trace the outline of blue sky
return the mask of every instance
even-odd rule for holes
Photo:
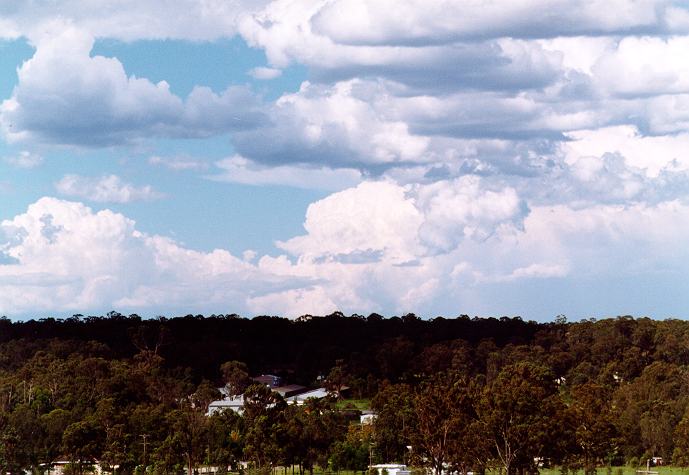
[[[179,157],[197,160],[210,168],[213,162],[235,154],[229,135],[220,134],[214,137],[199,139],[156,139],[140,148],[95,148],[50,150],[50,160],[45,160],[40,167],[22,168],[3,163],[3,176],[23,192],[13,194],[17,201],[4,205],[2,218],[10,218],[25,210],[28,203],[55,192],[54,184],[67,174],[77,171],[81,176],[116,175],[135,186],[149,185],[158,190],[176,190],[160,199],[107,204],[109,208],[125,214],[139,223],[138,229],[150,233],[160,233],[171,236],[194,249],[210,251],[216,248],[225,248],[236,254],[251,249],[264,254],[274,252],[273,243],[275,239],[287,239],[301,232],[304,213],[309,203],[325,196],[323,191],[282,186],[260,187],[249,185],[221,183],[204,178],[210,171],[191,176],[162,168],[153,169],[148,160],[152,156]],[[296,65],[285,70],[279,77],[269,81],[258,81],[249,74],[252,68],[266,66],[266,58],[262,50],[249,47],[240,37],[202,42],[175,40],[143,40],[131,42],[109,39],[98,40],[94,45],[91,56],[103,56],[119,59],[127,75],[148,79],[154,82],[166,81],[174,95],[185,97],[197,86],[207,86],[218,94],[231,85],[248,86],[272,101],[285,93],[295,92],[306,78],[306,70]],[[12,53],[2,57],[2,97],[9,97],[16,82],[16,70],[35,53],[25,38],[4,43],[3,50]],[[25,148],[5,145],[4,155],[20,154]],[[43,157],[45,148],[41,145],[35,153]],[[280,213],[274,213],[276,203],[280,203]],[[270,219],[256,219],[257,216],[270,216]],[[185,225],[179,222],[184,215]]]
[[[437,315],[517,315],[542,321],[564,313],[571,319],[626,314],[684,318],[689,312],[689,253],[683,244],[689,237],[689,59],[689,7],[685,2],[664,0],[600,2],[596,0],[503,2],[358,0],[230,2],[93,1],[60,0],[38,9],[30,4],[0,7],[0,314],[15,318],[105,313],[111,309],[145,315],[200,313],[280,314],[291,317],[332,312]]]

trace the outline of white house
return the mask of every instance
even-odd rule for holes
[[[207,416],[210,416],[217,412],[221,411],[228,410],[228,409],[241,414],[243,412],[244,400],[243,395],[239,395],[237,396],[226,396],[225,398],[211,402],[208,407]]]

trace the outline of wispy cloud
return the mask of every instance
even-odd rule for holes
[[[4,161],[14,167],[28,169],[37,167],[43,163],[43,158],[41,155],[28,151],[22,151],[15,155],[5,157]]]
[[[148,160],[148,164],[155,166],[161,166],[176,171],[194,171],[205,170],[209,168],[208,163],[202,160],[191,157],[185,156],[161,157],[163,156],[151,156]]]
[[[216,162],[215,166],[219,169],[219,173],[207,176],[207,178],[217,181],[263,186],[268,185],[278,185],[309,189],[334,190],[339,190],[353,186],[360,182],[364,176],[357,170],[349,168],[337,169],[305,165],[295,165],[269,166],[259,164],[237,155]]]
[[[259,80],[269,80],[274,79],[282,75],[282,70],[274,68],[264,67],[257,67],[250,70],[248,74],[252,77]]]
[[[122,181],[121,178],[115,175],[110,175],[98,177],[87,177],[71,174],[65,176],[59,181],[55,185],[56,190],[62,195],[84,199],[95,202],[129,203],[135,201],[148,201],[162,198],[164,195],[156,191],[149,185],[139,187]]]

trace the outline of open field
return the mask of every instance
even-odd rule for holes
[[[345,399],[337,402],[337,408],[344,409],[349,408],[353,406],[354,408],[362,411],[370,409],[370,399]]]

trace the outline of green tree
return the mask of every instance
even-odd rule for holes
[[[411,434],[411,442],[416,461],[431,468],[438,475],[442,474],[447,467],[465,474],[485,456],[479,452],[483,445],[476,435],[477,416],[475,406],[478,394],[475,382],[451,372],[440,374],[423,384],[420,390],[413,398],[415,418]]]
[[[333,447],[332,453],[330,461],[333,469],[337,471],[344,470],[365,471],[369,464],[369,460],[371,444],[373,440],[373,424],[367,424],[351,423],[348,427],[347,433],[344,439],[335,443]]]
[[[539,457],[549,456],[548,450],[557,426],[555,415],[560,404],[553,375],[547,368],[531,363],[519,363],[504,367],[493,381],[486,385],[477,405],[480,432],[485,441],[490,444],[493,459],[502,467],[507,475],[511,475],[517,471],[535,471],[534,460]]]
[[[248,387],[244,394],[244,417],[246,429],[244,455],[253,462],[256,468],[260,469],[271,466],[282,457],[281,448],[278,442],[282,419],[282,412],[286,405],[284,400],[279,394],[272,391],[263,384],[253,384]]]
[[[617,444],[617,436],[611,404],[611,390],[595,383],[589,382],[571,389],[571,401],[566,410],[566,420],[569,424],[575,445],[567,455],[569,465],[576,468],[583,467],[585,475],[594,474],[597,466],[606,462],[607,457],[613,452]]]
[[[409,432],[415,418],[413,400],[413,390],[408,384],[384,384],[371,403],[373,409],[378,413],[374,421],[373,448],[374,461],[395,462],[403,462],[408,450],[406,446],[410,445]]]
[[[345,387],[349,379],[346,365],[343,359],[339,359],[334,367],[330,371],[327,376],[325,382],[325,386],[329,393],[335,396],[338,400],[342,398],[342,391]]]
[[[80,475],[84,472],[84,468],[88,466],[100,456],[103,439],[103,435],[94,421],[87,419],[70,424],[65,430],[62,437],[62,443],[64,451],[69,455],[70,463],[76,473]]]
[[[242,457],[244,446],[243,434],[244,432],[244,419],[232,410],[218,412],[214,414],[209,418],[208,423],[207,438],[208,442],[208,464],[216,465],[225,469],[220,471],[239,470],[238,464]]]
[[[244,392],[252,382],[249,375],[249,369],[245,363],[233,360],[222,364],[220,368],[224,383],[230,396],[236,396],[244,393]]]

